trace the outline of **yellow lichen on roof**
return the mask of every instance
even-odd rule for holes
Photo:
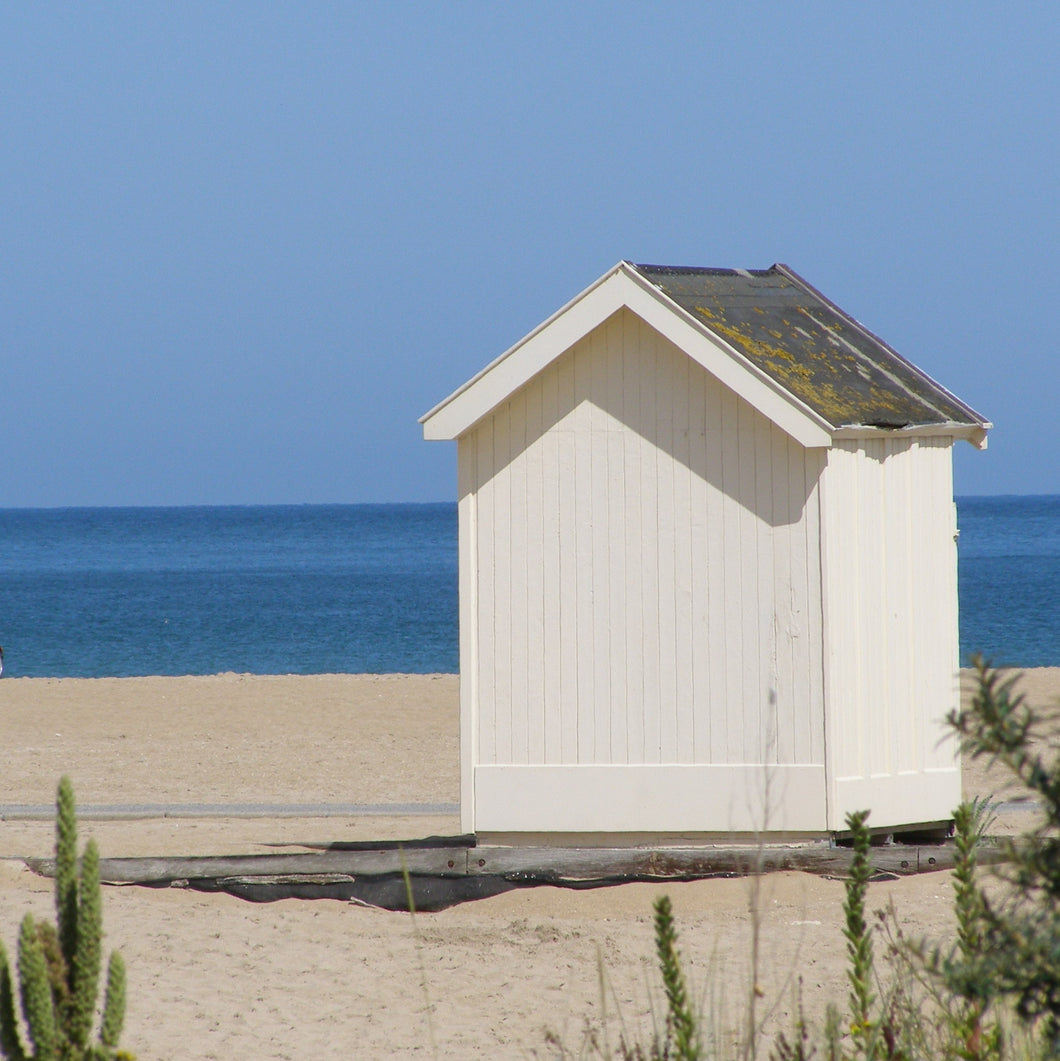
[[[718,339],[834,426],[863,424],[878,427],[902,427],[951,421],[973,423],[978,416],[953,398],[783,265],[768,270],[704,269],[636,265],[641,274]]]
[[[791,351],[779,345],[765,342],[758,338],[747,334],[704,307],[697,306],[696,310],[709,320],[710,329],[726,339],[793,394],[808,403],[836,426],[856,421],[855,407],[849,394],[845,395],[834,385],[820,380],[810,366],[799,361]],[[810,355],[814,360],[829,364],[829,359],[823,354],[811,351]],[[778,338],[784,337],[771,329],[770,334]],[[882,400],[878,404],[890,406],[889,402]]]
[[[803,366],[797,366],[795,357],[787,350],[782,347],[766,343],[742,332],[738,328],[714,317],[711,322],[711,329],[721,334],[757,359],[772,363],[778,360],[794,369],[801,369],[809,377],[809,371]],[[777,338],[783,337],[777,334]]]

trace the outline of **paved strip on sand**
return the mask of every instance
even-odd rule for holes
[[[439,816],[459,814],[459,803],[369,803],[347,804],[273,804],[259,803],[235,804],[146,804],[96,804],[78,805],[77,812],[79,819],[100,821],[105,820],[163,818],[318,818],[372,816]],[[29,821],[54,819],[55,805],[35,804],[0,804],[0,821]]]
[[[77,806],[79,819],[99,821],[130,819],[201,818],[290,818],[450,816],[460,814],[460,803],[336,803],[286,804],[258,803],[233,804],[229,803],[144,804],[90,804]],[[0,821],[31,821],[52,820],[56,814],[54,804],[0,804]],[[1041,804],[1035,800],[1019,799],[992,803],[990,810],[996,815],[1017,812],[1034,812],[1041,809]]]

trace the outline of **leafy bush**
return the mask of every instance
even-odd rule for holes
[[[1060,753],[1048,738],[1055,735],[1056,715],[1035,711],[1015,689],[1017,677],[1004,677],[977,658],[977,690],[968,708],[952,713],[949,720],[967,754],[1001,764],[1038,799],[1042,811],[1039,824],[1017,838],[1001,838],[1002,858],[998,873],[1008,886],[999,897],[991,897],[974,878],[965,882],[958,901],[972,932],[961,936],[961,954],[944,968],[954,993],[974,1006],[983,1007],[996,998],[1008,998],[1014,1003],[1017,1015],[1033,1030],[1043,1057],[1060,1057]]]

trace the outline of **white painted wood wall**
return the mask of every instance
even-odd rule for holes
[[[846,811],[870,807],[874,826],[944,820],[960,797],[959,770],[939,720],[957,703],[957,598],[950,438],[903,436],[835,439],[830,447],[803,447],[628,309],[619,310],[459,437],[462,827],[488,837],[575,834],[582,836],[841,830]]]
[[[824,627],[830,790],[829,828],[841,830],[846,812],[871,807],[870,825],[878,826],[947,820],[962,796],[955,745],[940,720],[959,703],[956,524],[952,479],[952,437],[837,440],[830,450],[821,489],[824,554]]]
[[[628,310],[622,310],[569,350],[460,439],[461,641],[464,829],[487,832],[692,832],[824,829],[826,806],[819,485],[828,450],[805,449]]]

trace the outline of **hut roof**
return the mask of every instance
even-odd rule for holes
[[[864,426],[894,429],[948,423],[985,426],[985,419],[916,367],[782,263],[768,269],[754,270],[638,265],[632,267],[658,289],[810,407],[834,427]]]
[[[631,310],[806,446],[828,446],[836,436],[878,431],[945,432],[985,447],[989,422],[822,295],[787,266],[779,264],[763,270],[661,266],[621,262],[420,419],[427,439],[457,438],[571,346],[623,306]]]

